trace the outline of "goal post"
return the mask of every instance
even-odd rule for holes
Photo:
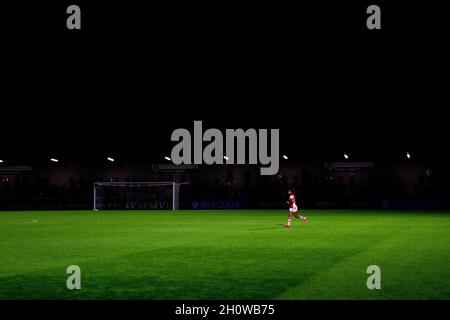
[[[93,193],[93,211],[104,210],[169,210],[175,211],[179,209],[180,203],[180,186],[188,183],[178,183],[171,181],[166,182],[94,182]]]

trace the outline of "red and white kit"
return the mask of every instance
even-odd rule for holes
[[[289,212],[290,212],[294,213],[298,211],[297,205],[296,202],[295,195],[293,194],[292,193],[289,197],[288,201],[289,203]]]
[[[298,213],[298,209],[295,196],[292,191],[289,191],[289,197],[287,202],[289,206],[288,223],[285,225],[284,226],[288,228],[291,226],[292,220],[291,216],[293,215],[299,220],[303,220],[304,224],[308,222],[308,218]]]

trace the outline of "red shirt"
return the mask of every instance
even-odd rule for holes
[[[291,194],[289,197],[288,201],[289,203],[289,207],[292,208],[293,208],[295,204],[296,207],[296,200],[294,194]]]

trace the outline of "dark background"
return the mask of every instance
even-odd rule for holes
[[[382,30],[367,30],[365,8],[373,2],[323,1],[302,4],[218,2],[144,4],[140,2],[82,1],[50,1],[43,3],[29,2],[9,3],[2,8],[3,59],[2,78],[2,157],[15,156],[18,152],[47,153],[53,151],[70,152],[120,150],[133,151],[147,144],[150,155],[166,147],[172,130],[178,127],[191,127],[194,120],[203,120],[208,127],[242,128],[282,128],[282,140],[303,154],[349,149],[367,152],[377,149],[375,153],[398,148],[442,152],[446,144],[446,120],[445,113],[448,64],[447,32],[443,7],[437,2],[424,4],[410,1],[376,2],[382,9]],[[72,3],[80,4],[82,12],[82,31],[67,30],[65,8]]]
[[[171,151],[170,134],[176,127],[192,128],[194,120],[203,120],[204,128],[280,128],[281,150],[289,155],[291,164],[322,164],[327,161],[341,161],[345,151],[354,161],[375,161],[384,165],[402,164],[408,150],[421,171],[431,167],[439,176],[442,187],[449,179],[447,134],[448,38],[445,9],[440,2],[393,1],[318,1],[297,4],[262,2],[186,2],[52,1],[41,2],[21,1],[2,4],[2,97],[0,135],[1,139],[0,158],[8,165],[26,165],[48,169],[50,156],[61,159],[61,166],[79,164],[101,167],[105,165],[105,156],[114,156],[125,164],[159,162]],[[66,10],[68,4],[78,4],[81,8],[82,30],[66,30]],[[381,7],[382,30],[366,30],[366,7],[374,3]],[[441,187],[441,195],[449,188]]]

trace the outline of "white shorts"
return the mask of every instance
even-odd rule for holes
[[[295,205],[291,208],[289,208],[289,212],[293,212],[293,213],[297,212],[297,206]]]

